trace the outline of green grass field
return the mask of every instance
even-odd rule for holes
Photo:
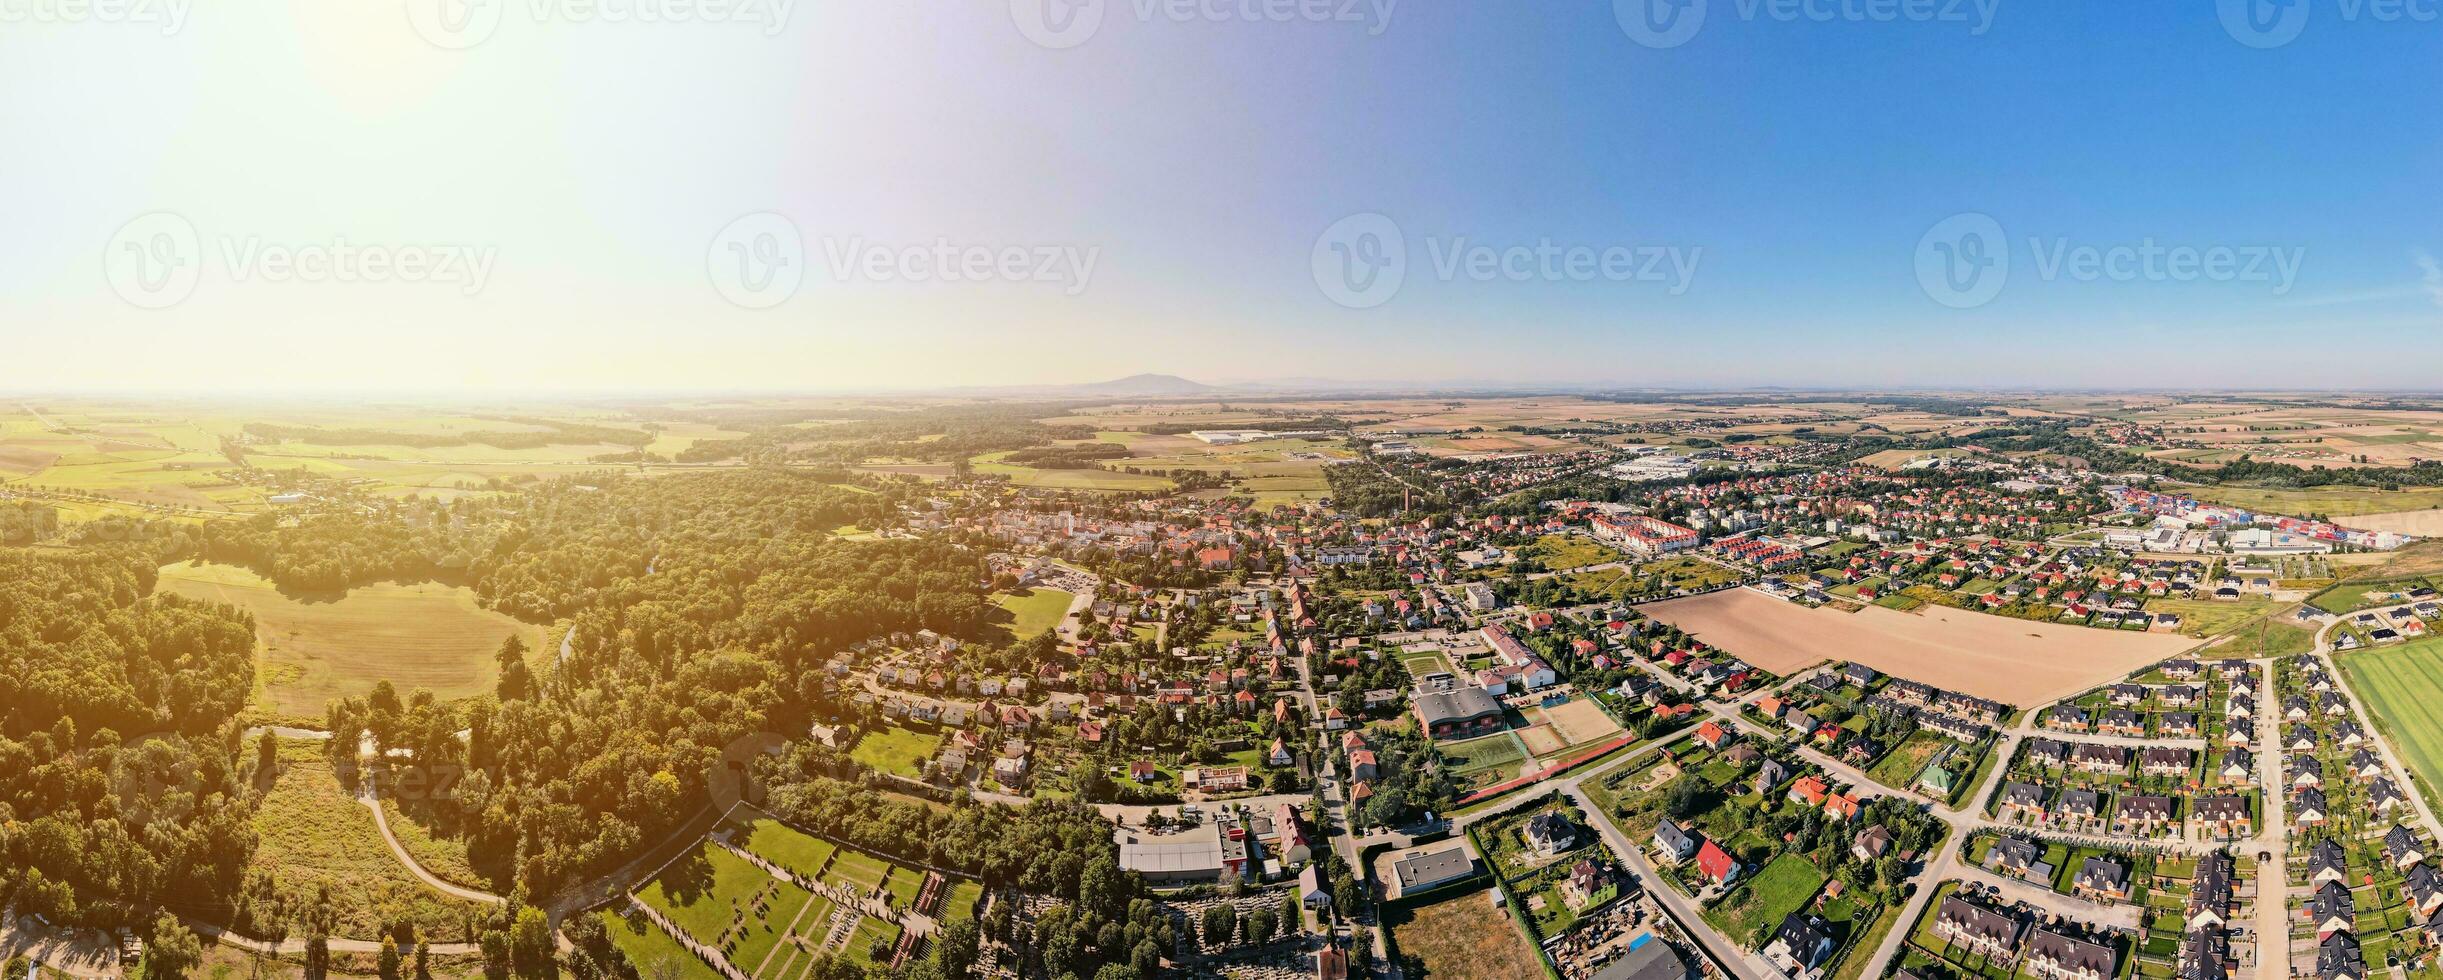
[[[914,869],[894,866],[885,888],[890,896],[889,904],[896,909],[905,910],[914,906],[924,877],[924,872]]]
[[[699,959],[656,925],[638,914],[632,923],[628,916],[606,909],[597,913],[603,922],[612,942],[644,976],[661,976],[665,968],[670,975],[691,980],[720,980],[722,975]]]
[[[1503,733],[1465,741],[1438,745],[1437,750],[1453,774],[1474,787],[1496,784],[1515,777],[1526,756],[1516,737]]]
[[[866,959],[877,965],[888,964],[890,948],[895,945],[902,929],[894,924],[868,916],[859,922],[842,953],[850,957]],[[879,943],[883,956],[872,956],[870,951],[876,948]]]
[[[983,896],[983,886],[979,881],[956,880],[947,890],[936,918],[944,925],[973,918],[976,904]]]
[[[299,906],[326,906],[336,922],[333,937],[372,940],[388,922],[409,920],[428,935],[456,935],[463,931],[464,917],[479,907],[432,891],[398,862],[381,836],[371,811],[358,803],[339,782],[319,742],[283,741],[279,749],[280,773],[256,811],[251,825],[260,840],[247,874],[268,873],[282,893]],[[328,889],[327,904],[318,897]]]
[[[2344,654],[2338,659],[2354,691],[2362,697],[2384,735],[2410,768],[2422,789],[2443,785],[2443,734],[2443,636],[2415,641],[2392,648]]]
[[[2336,613],[2349,613],[2368,608],[2390,604],[2395,600],[2380,598],[2396,591],[2403,592],[2424,587],[2431,587],[2433,583],[2419,576],[2397,579],[2374,579],[2341,583],[2312,597],[2310,602],[2319,608]]]
[[[544,650],[546,629],[480,607],[472,590],[433,583],[409,585],[385,583],[355,588],[344,597],[290,595],[250,570],[224,565],[180,563],[161,568],[158,591],[231,604],[252,613],[257,622],[261,707],[280,719],[304,719],[318,725],[330,700],[369,693],[379,680],[391,680],[403,694],[422,687],[447,700],[491,692],[499,673],[492,657],[505,637],[523,636],[530,650]]]
[[[882,883],[891,866],[884,862],[859,852],[843,850],[835,857],[829,870],[821,880],[827,883],[851,889],[860,895],[870,893]]]
[[[1014,639],[1024,640],[1056,628],[1065,616],[1074,596],[1071,592],[1047,588],[1036,588],[1013,594],[998,594],[992,597],[994,602],[1016,618],[1006,625]]]
[[[874,770],[912,777],[920,776],[924,762],[934,755],[943,740],[938,736],[894,727],[865,735],[852,750],[852,759]]]
[[[746,822],[744,838],[738,841],[741,846],[781,867],[811,878],[819,876],[838,848],[834,844],[800,832],[776,820],[759,817]]]
[[[777,879],[764,870],[714,844],[706,843],[690,855],[674,863],[636,893],[638,898],[664,914],[698,940],[718,948],[733,922],[743,918],[744,926],[725,953],[732,964],[753,974],[783,937],[781,931],[798,918],[813,894]],[[751,907],[761,896],[769,898],[761,913]]]
[[[1745,943],[1758,928],[1776,926],[1790,913],[1802,907],[1823,885],[1826,876],[1805,858],[1784,853],[1770,862],[1738,891],[1704,911],[1703,916],[1729,937]]]
[[[1564,571],[1592,565],[1624,560],[1625,555],[1589,538],[1577,535],[1554,534],[1542,537],[1525,550],[1526,556],[1541,562],[1549,570]]]
[[[2224,658],[2254,659],[2294,655],[2309,652],[2314,646],[2314,633],[2307,629],[2281,622],[2267,621],[2241,629],[2227,641],[2207,648],[2207,655]]]
[[[2249,595],[2233,601],[2205,599],[2182,599],[2164,598],[2148,600],[2144,608],[2147,613],[2171,613],[2181,617],[2180,633],[2193,637],[2206,638],[2217,636],[2272,612],[2275,604],[2269,596]]]

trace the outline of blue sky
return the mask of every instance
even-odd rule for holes
[[[1148,370],[1220,381],[1286,377],[1641,385],[2432,386],[2442,330],[2443,21],[2386,22],[2354,2],[2304,0],[2305,28],[2285,44],[2243,44],[2210,0],[1807,5],[1705,1],[1702,28],[1678,46],[1643,45],[1620,25],[1642,3],[1350,3],[1103,1],[1091,33],[1046,35],[1043,0],[759,5],[721,22],[620,22],[528,0],[477,0],[474,33],[433,35],[432,0],[192,11],[174,30],[124,23],[0,24],[0,139],[47,150],[0,160],[0,291],[23,329],[0,341],[0,385],[175,386],[199,373],[245,388],[851,387],[1078,381]],[[345,265],[355,276],[266,274],[260,247],[308,252],[342,242],[484,269],[480,281]],[[1927,236],[1963,213],[1987,215],[2009,270],[1947,297],[1920,277],[1971,243]],[[1379,277],[1352,303],[1339,227],[1392,235],[1406,254],[1395,290]],[[1471,278],[1466,262],[1546,244],[1586,250],[1580,271],[1517,254],[1507,270]],[[2200,264],[2076,270],[2152,241]],[[143,255],[186,257],[198,280],[162,288]],[[1871,8],[1936,14],[1874,23],[1850,15]],[[1351,11],[1355,23],[1267,12]]]

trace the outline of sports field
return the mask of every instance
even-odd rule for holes
[[[992,601],[1011,613],[1016,618],[1006,625],[1015,639],[1023,640],[1053,629],[1062,621],[1075,597],[1073,593],[1057,589],[1035,588],[1016,593],[993,595]]]
[[[2338,658],[2353,691],[2359,695],[2385,737],[2412,770],[2415,781],[2431,795],[2431,787],[2443,786],[2443,637],[2414,641],[2397,647],[2346,654]]]
[[[1701,596],[1644,605],[1639,610],[1766,670],[1781,673],[1822,660],[1857,661],[1898,676],[2018,706],[2038,704],[2087,690],[2196,645],[2193,639],[2176,635],[2100,630],[2020,620],[1937,606],[1906,613],[1870,606],[1853,613],[1807,608],[1742,587]]]
[[[321,718],[329,700],[369,693],[379,680],[390,679],[402,693],[424,687],[445,700],[492,691],[499,671],[492,657],[506,637],[523,635],[529,650],[544,650],[546,629],[480,607],[472,590],[432,583],[406,585],[387,583],[355,588],[342,598],[288,595],[254,572],[234,566],[180,563],[161,568],[158,590],[227,603],[251,612],[257,621],[261,705],[280,718]]]

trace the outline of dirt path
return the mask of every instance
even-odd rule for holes
[[[460,899],[487,904],[503,904],[506,900],[500,896],[478,890],[461,887],[446,881],[431,873],[418,863],[397,838],[387,821],[386,809],[382,806],[375,788],[375,779],[369,771],[356,800],[372,811],[381,834],[396,860],[412,874],[429,887]]]

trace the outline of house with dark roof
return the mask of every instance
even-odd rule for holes
[[[2081,770],[2109,774],[2127,772],[2130,756],[2129,750],[2123,746],[2098,743],[2079,743],[2073,751],[2072,763]]]
[[[2305,911],[2306,918],[2317,929],[2319,941],[2335,933],[2354,931],[2356,918],[2355,900],[2350,890],[2343,882],[2327,882],[2319,888],[2308,902]]]
[[[1804,912],[1796,912],[1786,916],[1773,938],[1762,951],[1764,957],[1789,977],[1805,979],[1820,976],[1820,967],[1829,958],[1836,947],[1829,923],[1820,916]]]
[[[2229,980],[2231,959],[2228,939],[2220,929],[2192,930],[2182,937],[2175,969],[2175,980]]]
[[[2082,788],[2065,790],[2056,797],[2053,807],[2054,816],[2060,819],[2084,821],[2101,816],[2101,796],[2096,791]]]
[[[2062,929],[2051,926],[2038,926],[2030,931],[2024,950],[2024,965],[2030,974],[2044,980],[2105,980],[2116,975],[2117,956],[2111,948],[2073,935]]]
[[[2397,869],[2405,869],[2422,861],[2424,854],[2423,845],[2416,832],[2401,824],[2395,824],[2384,834],[2383,847],[2387,859]]]
[[[1503,709],[1499,701],[1480,687],[1459,686],[1443,691],[1419,695],[1412,704],[1413,710],[1431,738],[1439,740],[1468,738],[1492,733],[1503,728]]]
[[[2289,809],[2294,825],[2301,828],[2320,826],[2325,822],[2327,815],[2327,803],[2324,794],[2319,789],[2307,788],[2295,791],[2290,800]]]
[[[2419,864],[2410,867],[2403,885],[2403,892],[2419,918],[2434,919],[2438,910],[2443,908],[2443,873],[2438,873],[2433,866]]]
[[[2310,849],[2307,864],[2307,872],[2311,885],[2319,885],[2329,882],[2346,882],[2348,878],[2348,863],[2345,851],[2331,839],[2319,839]]]
[[[2391,815],[2394,810],[2409,803],[2405,794],[2393,780],[2387,776],[2375,778],[2369,785],[2367,790],[2368,804],[2380,815]]]
[[[2139,751],[2139,765],[2141,773],[2154,776],[2182,776],[2190,772],[2194,759],[2194,754],[2190,749],[2165,746],[2148,746]]]
[[[2221,930],[2229,925],[2229,917],[2234,907],[2234,892],[2235,862],[2226,852],[2214,851],[2201,856],[2191,880],[2191,892],[2186,908],[2186,929],[2192,932]]]
[[[2060,768],[2066,761],[2069,749],[2065,742],[2040,738],[2035,738],[2027,743],[2027,757],[2030,763],[2051,768]]]
[[[2120,901],[2128,898],[2130,886],[2129,869],[2117,859],[2099,855],[2086,858],[2073,878],[2073,894],[2090,899],[2104,901]]]
[[[2217,776],[2223,783],[2237,785],[2248,785],[2254,782],[2256,767],[2253,754],[2243,748],[2234,747],[2227,750],[2223,756],[2217,770]]]
[[[1999,873],[2017,877],[2026,877],[2035,872],[2043,853],[2043,848],[2035,842],[2015,837],[2002,837],[1995,842],[1988,852],[1986,863],[1989,868]]]
[[[2362,951],[2354,936],[2346,933],[2338,933],[2324,939],[2318,946],[2316,965],[2316,980],[2366,980],[2367,968]]]
[[[1653,839],[1657,851],[1672,863],[1685,861],[1696,853],[1700,845],[1700,836],[1685,830],[1675,821],[1666,818],[1658,821]]]
[[[2239,796],[2218,795],[2193,799],[2192,805],[2194,817],[2210,836],[2229,839],[2253,836],[2253,826],[2247,799]]]
[[[2022,925],[2017,917],[1973,899],[1955,893],[1945,897],[1938,909],[1933,929],[1934,934],[1948,943],[1968,950],[1993,961],[2006,963],[2016,956]]]
[[[1999,813],[2006,818],[2013,817],[2033,820],[2040,823],[2045,819],[2045,789],[2037,784],[2021,782],[2011,782],[2004,785],[2000,796]]]

